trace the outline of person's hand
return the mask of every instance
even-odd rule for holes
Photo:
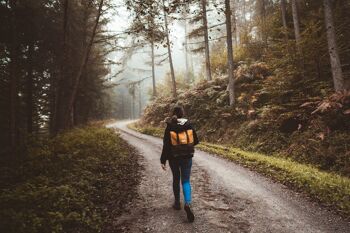
[[[166,171],[166,164],[161,164],[162,169],[165,171]]]

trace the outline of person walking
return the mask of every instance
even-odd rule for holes
[[[190,179],[192,163],[192,158],[194,154],[194,146],[198,144],[199,142],[195,129],[192,126],[188,119],[184,118],[184,109],[180,106],[174,106],[172,113],[172,117],[166,119],[167,126],[164,133],[162,154],[160,158],[162,169],[166,171],[166,161],[169,161],[169,165],[173,176],[173,191],[175,200],[173,208],[177,210],[181,210],[180,197],[180,181],[181,179],[184,201],[184,210],[186,211],[188,222],[194,222],[194,215],[191,206],[192,197],[191,196],[191,188]]]

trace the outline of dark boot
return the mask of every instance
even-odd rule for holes
[[[176,210],[181,210],[181,206],[180,201],[175,201],[173,205],[173,208]]]
[[[185,204],[184,209],[186,212],[188,221],[192,223],[194,220],[194,215],[189,204]]]

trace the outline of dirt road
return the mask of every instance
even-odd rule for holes
[[[311,202],[301,195],[291,191],[283,185],[275,183],[268,179],[228,161],[201,151],[196,151],[193,161],[193,167],[191,180],[193,192],[193,207],[196,218],[193,224],[187,223],[185,212],[173,210],[171,206],[173,202],[171,174],[169,167],[165,173],[161,168],[159,159],[162,145],[161,139],[146,135],[130,130],[125,126],[131,121],[124,121],[112,124],[108,127],[118,128],[121,132],[122,137],[139,150],[142,155],[141,162],[144,166],[143,177],[139,189],[139,197],[129,207],[129,211],[119,218],[115,225],[119,232],[168,232],[174,233],[197,232],[201,233],[210,232],[252,232],[256,233],[273,232],[279,233],[290,232],[307,232],[311,233],[324,232],[335,233],[339,232],[344,233],[350,232],[350,223],[322,208],[317,204]]]

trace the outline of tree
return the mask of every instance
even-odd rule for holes
[[[234,66],[233,62],[232,33],[231,17],[231,13],[230,0],[225,0],[225,5],[226,25],[226,29],[227,47],[228,73],[229,85],[228,83],[229,96],[229,100],[230,106],[233,106],[235,101],[234,90],[234,81],[233,72]]]
[[[155,59],[154,46],[155,48],[154,42],[155,41],[151,40],[151,55],[152,71],[152,85],[153,93],[153,97],[156,97],[157,95],[156,85],[155,72]]]
[[[294,26],[295,38],[297,46],[300,52],[301,35],[300,30],[300,25],[299,12],[298,5],[296,0],[291,0],[292,6],[292,10]]]
[[[267,43],[268,35],[267,31],[266,12],[266,0],[257,0],[256,3],[256,10],[255,10],[260,31],[260,40],[264,42],[264,46],[267,47]]]
[[[68,104],[68,108],[64,119],[65,119],[65,126],[66,128],[69,124],[70,119],[69,118],[73,113],[73,109],[77,94],[79,85],[84,71],[88,62],[93,44],[96,34],[102,12],[102,8],[104,3],[104,0],[100,0],[97,13],[92,32],[89,42],[86,47],[79,68],[78,72],[75,78],[74,79],[73,89],[70,96]]]
[[[281,0],[280,5],[281,3],[281,12],[283,27],[284,32],[286,39],[287,42],[288,40],[288,31],[287,18],[286,1],[287,0]]]
[[[340,91],[345,89],[344,81],[343,77],[341,64],[337,46],[336,37],[333,19],[333,15],[331,5],[331,0],[323,0],[324,10],[325,16],[325,20],[327,35],[328,46],[330,58],[331,67],[333,78],[333,80],[335,91]]]
[[[68,32],[69,0],[64,0],[63,7],[63,21],[61,49],[62,49],[62,54],[60,64],[61,65],[59,75],[56,82],[54,84],[55,88],[54,95],[55,100],[53,104],[53,113],[51,125],[52,125],[51,130],[51,135],[56,135],[60,130],[65,128],[64,124],[65,122],[65,104],[64,102],[66,94],[65,79],[67,79],[66,63],[68,59],[67,54]]]
[[[185,74],[185,78],[187,83],[190,84],[190,74],[189,61],[188,57],[189,53],[188,44],[188,11],[189,11],[188,7],[188,3],[185,3],[183,13],[182,15],[184,19],[184,23],[185,37],[184,45],[185,53],[185,70],[186,70]]]
[[[174,69],[173,65],[171,49],[171,45],[169,35],[168,23],[167,14],[167,9],[165,4],[165,0],[162,0],[163,6],[164,25],[165,27],[166,41],[168,53],[169,63],[170,67],[170,71],[172,82],[173,97],[176,98],[177,96],[176,82]]]
[[[211,73],[210,58],[210,50],[209,45],[208,30],[207,13],[206,4],[207,6],[207,1],[205,0],[201,0],[202,6],[202,17],[204,29],[204,36],[205,52],[205,56],[206,72],[206,76],[209,81],[212,79]]]
[[[10,10],[11,39],[9,51],[10,55],[10,133],[11,153],[13,156],[17,154],[16,148],[18,148],[19,136],[18,115],[18,75],[19,77],[18,68],[18,64],[19,50],[17,28],[17,22],[16,24],[17,17],[16,13],[17,1],[15,0],[9,0]]]
[[[167,35],[168,31],[164,30],[165,19],[164,14],[164,3],[159,1],[147,1],[142,4],[138,4],[137,2],[127,0],[126,3],[128,7],[134,14],[133,22],[129,30],[130,32],[134,32],[132,36],[138,38],[136,39],[145,41],[138,44],[148,43],[150,44],[151,52],[151,57],[152,77],[152,81],[153,97],[157,96],[156,83],[155,71],[156,61],[155,47],[165,42],[165,46],[168,47]],[[134,48],[140,49],[137,44]],[[168,23],[166,22],[166,27],[168,27]],[[168,58],[169,56],[169,49],[168,51]],[[168,6],[167,10],[170,10]],[[170,52],[171,55],[171,49]]]
[[[78,88],[73,92],[74,86],[87,46],[90,41],[96,13],[98,9],[97,1],[73,0],[13,0],[9,1],[0,1],[0,73],[1,79],[0,84],[0,109],[9,109],[0,114],[0,153],[11,154],[24,153],[27,135],[37,137],[50,134],[54,135],[66,128],[81,124],[92,118],[101,118],[108,114],[109,109],[104,101],[108,101],[108,94],[105,90],[108,85],[105,79],[106,73],[105,61],[109,51],[106,45],[115,37],[101,30],[104,24],[108,22],[105,18],[98,26],[89,57],[84,69],[80,76]],[[71,117],[65,116],[69,108],[69,99],[75,94]],[[108,4],[102,11],[106,12],[110,9]],[[67,125],[65,118],[69,118],[70,123]]]

